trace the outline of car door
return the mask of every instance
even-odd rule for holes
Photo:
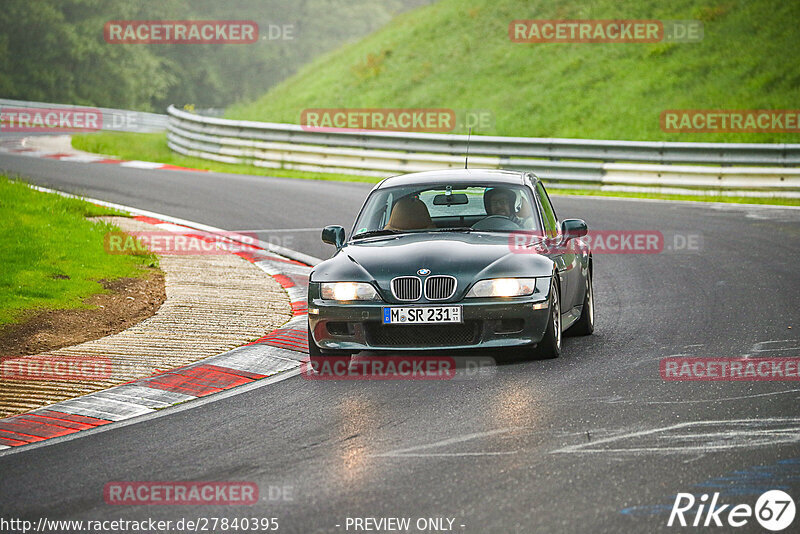
[[[581,273],[579,257],[571,251],[571,247],[566,247],[562,240],[560,224],[548,195],[541,182],[537,182],[535,188],[542,211],[542,218],[546,236],[555,252],[552,257],[557,266],[561,287],[562,314],[566,314],[570,309],[579,304],[582,297],[579,293],[582,288],[581,279]]]

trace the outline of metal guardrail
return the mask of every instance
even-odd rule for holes
[[[677,143],[479,136],[472,136],[469,146],[470,167],[531,170],[557,187],[575,187],[640,186],[648,188],[684,188],[706,190],[741,190],[762,191],[762,195],[800,196],[800,168],[792,167],[800,164],[800,144]],[[197,115],[169,106],[168,146],[182,154],[223,162],[319,172],[384,176],[407,172],[462,167],[467,146],[467,135],[373,131],[309,131],[298,125],[231,120]]]
[[[168,125],[168,115],[145,112],[96,107],[24,101],[4,99],[0,99],[0,109],[7,107],[16,108],[63,109],[84,109],[89,108],[99,110],[102,115],[102,130],[114,131],[145,133],[157,132],[166,130]]]

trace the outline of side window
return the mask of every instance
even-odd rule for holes
[[[549,198],[541,183],[537,181],[536,189],[543,211],[543,218],[545,227],[545,231],[548,237],[555,237],[558,233],[557,217],[550,202]]]

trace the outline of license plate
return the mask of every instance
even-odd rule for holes
[[[392,324],[405,325],[448,323],[463,323],[462,306],[443,306],[439,307],[383,307],[383,324]]]

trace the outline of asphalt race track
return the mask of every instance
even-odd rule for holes
[[[561,218],[583,217],[592,230],[660,230],[666,238],[662,254],[595,254],[596,331],[592,337],[566,338],[563,357],[548,361],[528,361],[501,354],[496,371],[449,381],[308,381],[299,376],[185,410],[165,410],[160,417],[0,457],[0,515],[32,519],[171,519],[209,517],[278,517],[281,532],[355,532],[347,517],[450,518],[453,532],[666,532],[669,510],[677,493],[721,492],[720,503],[752,503],[767,489],[782,488],[796,499],[800,492],[800,381],[682,382],[661,380],[658,361],[667,356],[800,356],[800,210],[566,197],[553,200]],[[279,244],[319,257],[328,257],[333,249],[319,241],[319,228],[329,223],[349,227],[371,185],[173,171],[150,171],[2,155],[0,168],[41,185],[233,230],[263,230],[262,239],[283,239]],[[254,506],[110,506],[102,498],[107,481],[252,481],[259,485],[262,500]],[[674,251],[690,235],[700,251]],[[762,532],[753,518],[740,532]]]

